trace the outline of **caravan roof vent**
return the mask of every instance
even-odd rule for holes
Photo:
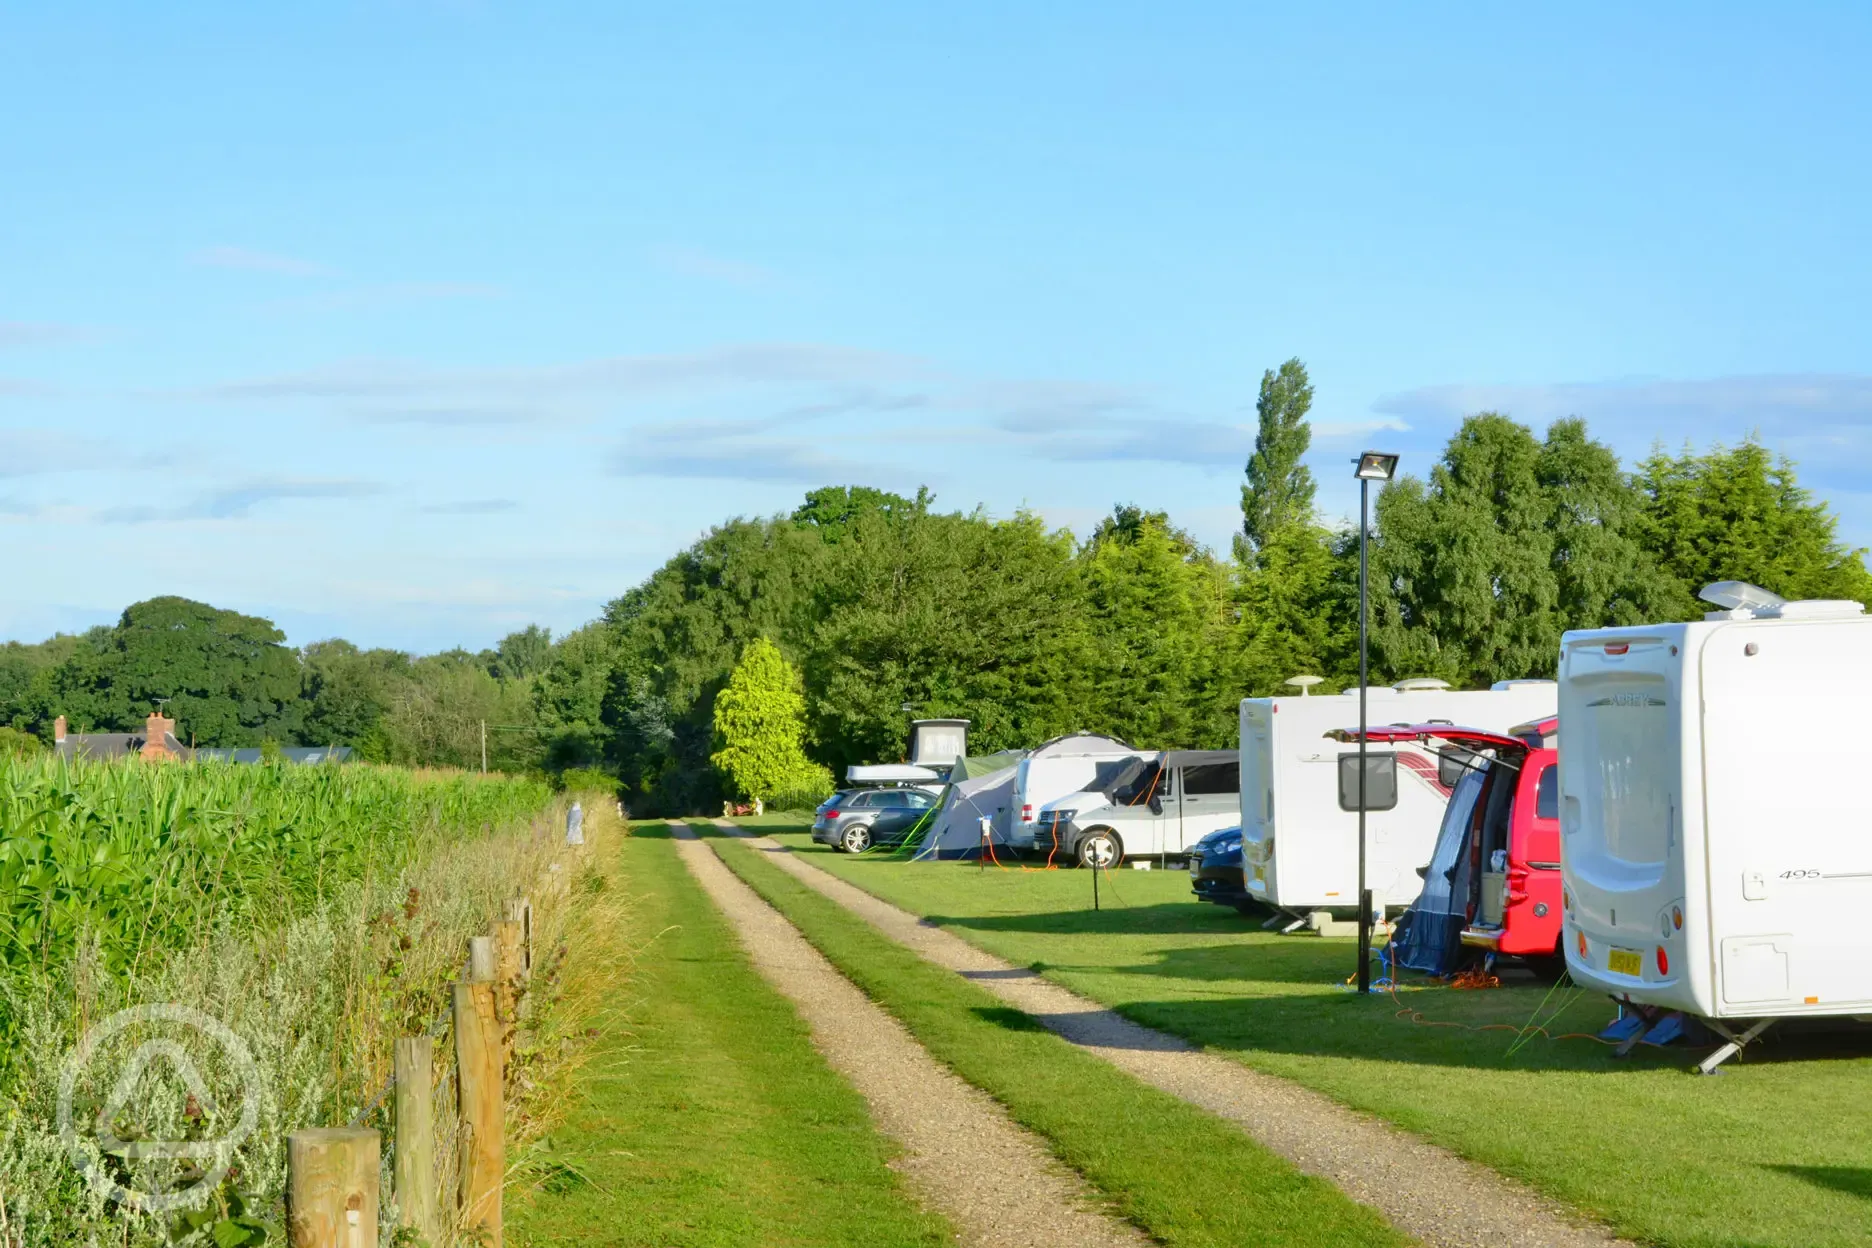
[[[1491,691],[1497,691],[1526,686],[1553,685],[1558,683],[1551,679],[1531,678],[1518,678],[1493,682],[1490,687]]]
[[[1698,597],[1724,611],[1739,610],[1751,611],[1782,606],[1787,600],[1763,588],[1744,582],[1731,580],[1712,583],[1705,586],[1698,592]]]
[[[1397,682],[1393,687],[1399,692],[1437,691],[1451,689],[1450,682],[1439,678],[1422,677],[1408,679]]]
[[[1864,614],[1864,605],[1854,600],[1789,600],[1757,586],[1738,581],[1723,581],[1705,586],[1698,594],[1703,600],[1723,609],[1705,614],[1705,620],[1742,619],[1813,619],[1850,617]]]

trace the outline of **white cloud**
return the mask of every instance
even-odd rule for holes
[[[219,245],[200,249],[190,254],[190,261],[200,266],[295,277],[334,276],[334,271],[321,264],[277,253],[233,245]]]
[[[0,321],[0,349],[60,345],[87,340],[94,336],[94,332],[79,326],[42,322]]]
[[[1568,416],[1610,421],[1665,433],[1716,425],[1808,434],[1817,428],[1872,425],[1872,376],[1851,374],[1783,374],[1688,380],[1640,379],[1540,385],[1438,385],[1385,395],[1373,405],[1375,411],[1409,419],[1449,422],[1478,411],[1496,410],[1537,425]]]
[[[698,248],[678,245],[666,245],[650,249],[650,259],[659,267],[681,275],[748,289],[759,289],[774,286],[779,279],[773,271],[762,266],[738,260]]]
[[[397,361],[355,360],[316,370],[219,383],[180,393],[176,396],[244,401],[259,400],[388,399],[448,405],[468,399],[519,402],[589,396],[640,399],[772,384],[829,384],[847,386],[893,382],[927,372],[924,362],[895,353],[812,343],[751,343],[680,353],[621,355],[532,368],[502,369],[432,369]]]
[[[245,519],[258,507],[278,502],[360,499],[384,493],[382,485],[373,482],[335,479],[265,479],[243,482],[211,490],[178,507],[143,504],[118,505],[97,512],[98,521],[115,524],[140,524],[195,520]]]

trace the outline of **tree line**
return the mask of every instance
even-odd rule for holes
[[[293,651],[269,622],[172,597],[132,606],[115,626],[0,651],[0,694],[16,727],[46,736],[53,714],[102,730],[134,729],[158,697],[203,745],[346,744],[382,761],[478,766],[482,722],[488,723],[490,764],[506,770],[605,769],[641,811],[705,810],[732,796],[721,725],[752,703],[716,701],[753,646],[761,673],[791,671],[807,760],[783,762],[790,771],[900,758],[911,718],[968,717],[972,748],[989,751],[1085,729],[1160,748],[1232,746],[1240,698],[1277,692],[1298,672],[1344,687],[1356,676],[1356,531],[1321,519],[1307,466],[1312,385],[1297,359],[1262,377],[1256,444],[1241,487],[1242,527],[1229,552],[1210,551],[1161,513],[1120,504],[1082,541],[1024,511],[1008,518],[939,510],[927,489],[909,497],[860,486],[815,489],[789,514],[727,520],[608,605],[601,619],[561,638],[528,627],[487,650],[418,657],[331,640]],[[1374,680],[1436,675],[1460,687],[1552,674],[1564,629],[1697,617],[1696,589],[1711,580],[1745,579],[1790,597],[1872,600],[1863,553],[1839,542],[1832,513],[1797,482],[1794,466],[1755,443],[1654,453],[1629,469],[1576,418],[1536,431],[1497,412],[1467,417],[1425,477],[1403,476],[1378,492],[1370,543]]]

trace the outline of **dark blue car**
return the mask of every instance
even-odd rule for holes
[[[1240,826],[1217,830],[1202,838],[1190,851],[1189,864],[1193,895],[1202,900],[1232,907],[1245,915],[1258,907],[1246,892],[1242,836]]]

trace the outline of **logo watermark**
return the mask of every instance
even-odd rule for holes
[[[62,1064],[56,1122],[71,1160],[95,1190],[133,1210],[156,1213],[196,1208],[208,1201],[228,1173],[235,1151],[255,1132],[261,1089],[257,1066],[245,1042],[221,1021],[199,1010],[178,1004],[152,1003],[120,1011],[87,1030]],[[186,1090],[192,1108],[188,1117],[222,1118],[220,1103],[188,1050],[170,1034],[147,1037],[117,1066],[111,1088],[92,1124],[96,1131],[81,1132],[73,1110],[79,1079],[96,1061],[102,1067],[101,1051],[124,1032],[138,1026],[153,1030],[158,1023],[198,1036],[197,1050],[217,1049],[240,1092],[239,1110],[232,1127],[215,1139],[119,1139],[116,1126],[134,1109],[140,1083],[153,1065],[164,1062]],[[171,1161],[189,1166],[187,1183],[144,1192],[132,1183],[136,1162]],[[120,1174],[112,1175],[102,1163],[105,1158],[121,1158]]]

